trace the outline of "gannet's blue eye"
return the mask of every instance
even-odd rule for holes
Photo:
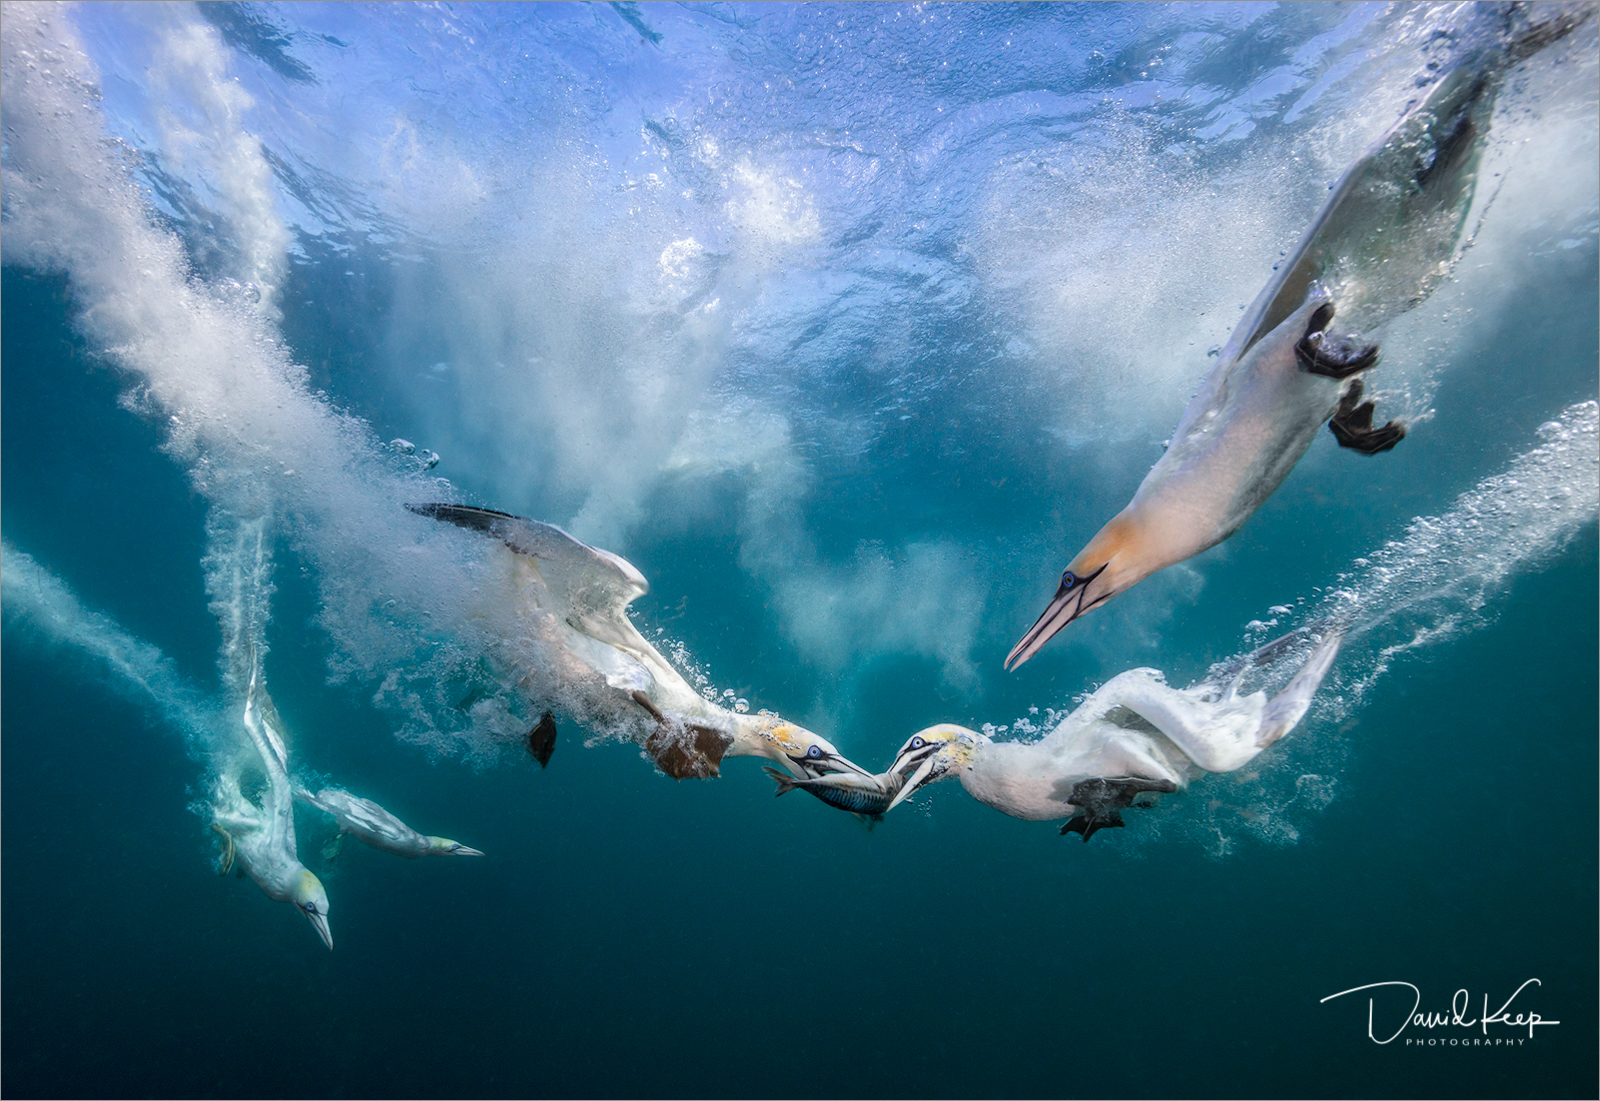
[[[1072,571],[1067,570],[1063,572],[1061,583],[1061,588],[1069,590],[1078,583],[1078,579]]]
[[[924,741],[920,736],[915,736],[911,741],[910,745],[912,749],[918,749],[923,748],[926,743]]]
[[[303,904],[303,909],[309,914],[316,914],[316,904],[309,901]]]
[[[823,751],[818,746],[812,745],[807,752],[807,756],[813,759],[819,758],[823,755]]]

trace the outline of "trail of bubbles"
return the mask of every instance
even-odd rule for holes
[[[252,676],[258,675],[268,649],[266,630],[271,618],[271,598],[275,590],[271,582],[271,545],[265,517],[240,521],[216,512],[209,518],[204,572],[213,614],[217,616],[222,636],[222,674],[225,683],[240,699],[248,692]]]
[[[1252,624],[1252,648],[1213,669],[1212,678],[1228,677],[1240,668],[1263,633],[1297,625],[1313,631],[1332,623],[1344,625],[1346,643],[1300,729],[1262,757],[1253,771],[1210,780],[1200,793],[1207,798],[1201,816],[1166,826],[1220,855],[1230,851],[1240,833],[1279,845],[1297,842],[1307,817],[1332,801],[1350,747],[1341,734],[1375,685],[1403,655],[1451,641],[1489,624],[1491,603],[1507,591],[1515,578],[1555,556],[1600,515],[1600,404],[1590,401],[1572,404],[1537,430],[1542,442],[1515,459],[1510,467],[1459,495],[1453,508],[1439,516],[1414,519],[1403,537],[1356,561],[1319,600],[1271,608],[1269,619]],[[1293,675],[1309,644],[1284,647],[1246,677],[1251,684],[1273,693]]]
[[[87,608],[67,584],[29,554],[6,543],[0,545],[0,583],[4,589],[4,624],[48,645],[76,649],[105,668],[116,691],[152,710],[159,721],[181,735],[190,756],[215,776],[233,776],[258,767],[255,753],[242,737],[237,711],[266,654],[265,629],[270,618],[271,562],[265,523],[256,521],[214,527],[207,579],[222,634],[222,672],[227,691],[223,699],[185,680],[161,649],[130,634],[108,615]],[[193,808],[204,817],[210,814],[208,806],[197,802]],[[287,758],[287,748],[279,745],[279,758]]]
[[[380,445],[367,426],[309,391],[306,368],[294,363],[269,317],[235,284],[207,285],[193,275],[179,239],[151,223],[148,207],[104,131],[93,70],[58,7],[6,7],[4,46],[6,260],[69,274],[84,334],[137,384],[126,403],[167,425],[167,448],[213,505],[205,567],[208,591],[232,641],[225,646],[224,676],[239,687],[238,639],[264,637],[272,531],[280,532],[313,569],[321,595],[319,622],[331,638],[333,675],[376,684],[375,702],[402,715],[401,737],[481,762],[492,760],[545,705],[611,733],[628,732],[630,717],[595,696],[591,685],[565,675],[537,630],[517,621],[510,601],[485,600],[482,590],[505,582],[486,573],[483,545],[405,511],[405,502],[454,496],[448,485]],[[239,591],[240,555],[252,532],[263,572],[252,595]],[[241,240],[277,240],[259,224],[271,211],[252,201]],[[200,65],[194,79],[215,79],[216,68]],[[229,115],[229,133],[247,145],[246,136]]]
[[[1446,640],[1482,625],[1487,604],[1507,588],[1514,576],[1552,557],[1600,512],[1600,420],[1594,400],[1573,404],[1537,431],[1544,442],[1517,458],[1506,472],[1491,477],[1459,496],[1453,509],[1437,517],[1417,517],[1403,539],[1390,542],[1371,556],[1355,560],[1355,572],[1343,575],[1308,614],[1312,620],[1324,618],[1350,623],[1348,638],[1364,643],[1370,652],[1359,674],[1348,661],[1343,679],[1351,707],[1389,669],[1392,658],[1409,650]]]
[[[218,32],[195,17],[191,8],[176,6],[158,9],[156,63],[148,73],[154,90],[167,93],[158,114],[164,153],[173,170],[208,181],[226,216],[218,221],[233,239],[225,244],[232,275],[258,292],[261,310],[273,319],[280,316],[277,301],[286,272],[290,233],[278,214],[272,172],[257,138],[243,127],[242,118],[255,102],[229,74],[229,53]]]
[[[88,609],[64,582],[27,553],[7,543],[0,543],[0,585],[4,591],[3,614],[6,627],[29,634],[47,644],[77,649],[105,667],[119,691],[155,711],[162,721],[180,733],[195,759],[207,762],[222,744],[218,710],[205,694],[182,678],[173,661],[157,647],[135,638],[108,616]]]

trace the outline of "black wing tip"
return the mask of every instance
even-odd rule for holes
[[[506,519],[517,520],[521,518],[507,512],[481,507],[445,502],[434,502],[414,503],[408,502],[403,504],[407,510],[417,514],[467,527],[484,527],[495,520]]]

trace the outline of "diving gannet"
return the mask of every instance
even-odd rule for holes
[[[607,688],[630,699],[655,721],[642,745],[665,774],[675,779],[717,777],[724,756],[765,756],[800,780],[839,774],[870,776],[821,736],[769,712],[735,713],[715,705],[699,694],[638,631],[626,613],[627,604],[650,589],[640,570],[615,553],[586,545],[558,527],[489,509],[443,503],[406,506],[414,512],[485,534],[499,542],[522,618],[543,623],[564,654],[575,660],[572,675],[601,679]],[[553,719],[548,732],[553,745]]]
[[[348,834],[370,846],[408,858],[438,855],[481,856],[482,852],[446,838],[420,834],[378,804],[339,788],[327,788],[315,793],[296,786],[295,794],[298,799],[330,815],[338,822],[341,835]]]
[[[1512,29],[1524,7],[1485,7],[1457,57],[1372,148],[1346,170],[1297,245],[1245,314],[1187,408],[1164,454],[1140,484],[1132,500],[1068,563],[1052,600],[1006,658],[1006,669],[1016,669],[1067,624],[1160,569],[1179,563],[1229,538],[1276,489],[1327,421],[1340,445],[1371,455],[1392,448],[1407,432],[1399,420],[1373,428],[1374,402],[1362,400],[1362,374],[1377,364],[1379,350],[1350,329],[1335,337],[1328,328],[1338,314],[1368,332],[1424,301],[1450,273],[1462,239],[1501,79],[1510,67],[1560,38],[1593,13],[1591,9],[1569,10],[1532,26]]]
[[[1087,840],[1097,829],[1123,826],[1120,812],[1144,792],[1172,793],[1186,786],[1193,766],[1208,772],[1235,771],[1291,730],[1301,720],[1338,650],[1341,635],[1330,630],[1283,691],[1268,701],[1264,692],[1237,695],[1238,676],[1225,688],[1206,682],[1186,690],[1167,687],[1156,669],[1136,669],[1119,674],[1095,692],[1045,737],[1034,743],[996,742],[978,732],[952,724],[940,724],[916,733],[903,745],[884,777],[899,776],[900,782],[886,809],[893,808],[921,787],[955,773],[968,794],[1005,814],[1028,820],[1071,819],[1060,832],[1079,832]]]
[[[328,923],[328,899],[320,880],[298,860],[293,815],[294,791],[287,772],[287,754],[278,715],[262,683],[258,662],[254,663],[243,709],[243,723],[267,781],[261,806],[243,795],[235,768],[223,771],[213,791],[213,828],[224,840],[224,872],[234,860],[269,898],[291,902],[310,921],[330,950],[334,943]]]

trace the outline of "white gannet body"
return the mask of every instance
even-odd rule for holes
[[[326,788],[316,793],[297,787],[294,792],[298,799],[330,815],[338,822],[341,834],[348,834],[370,846],[408,858],[438,855],[482,856],[482,852],[446,838],[420,834],[377,803],[337,788]]]
[[[252,672],[243,712],[243,724],[267,779],[260,806],[243,795],[236,772],[228,770],[216,782],[213,797],[213,828],[225,838],[228,854],[270,899],[291,902],[310,921],[330,950],[334,943],[328,923],[328,899],[320,880],[298,860],[293,815],[294,794],[287,772],[287,754],[280,721],[256,667]]]
[[[1206,683],[1187,689],[1170,688],[1155,669],[1136,669],[1118,675],[1097,690],[1045,737],[1033,743],[995,742],[984,735],[950,723],[931,727],[909,738],[884,776],[902,778],[890,808],[924,785],[954,774],[972,797],[1013,817],[1037,821],[1073,817],[1067,828],[1088,836],[1101,827],[1122,825],[1119,812],[1143,791],[1172,792],[1186,785],[1194,766],[1213,773],[1237,770],[1299,723],[1339,649],[1340,635],[1331,632],[1320,641],[1290,684],[1269,701],[1263,692],[1237,695],[1237,681],[1223,689]]]
[[[566,675],[601,679],[608,688],[626,696],[651,716],[657,724],[642,744],[666,775],[679,779],[717,776],[723,756],[764,756],[800,779],[843,773],[869,776],[820,735],[764,711],[753,714],[731,712],[704,699],[637,629],[625,611],[630,602],[650,589],[640,570],[615,553],[588,546],[555,526],[484,508],[439,503],[409,506],[412,511],[489,535],[501,544],[500,554],[523,619],[542,622],[568,664]]]
[[[1296,247],[1245,314],[1187,408],[1163,456],[1145,477],[1128,506],[1108,522],[1067,566],[1049,606],[1007,656],[1007,669],[1021,665],[1067,624],[1157,571],[1185,560],[1229,538],[1280,485],[1326,421],[1342,446],[1370,454],[1392,448],[1406,433],[1399,421],[1373,428],[1374,403],[1362,400],[1362,373],[1376,365],[1379,351],[1348,328],[1337,338],[1327,331],[1335,316],[1368,332],[1424,301],[1449,274],[1462,242],[1500,81],[1508,67],[1563,36],[1592,13],[1586,6],[1514,31],[1521,6],[1487,9],[1452,62],[1394,126],[1343,174]]]

